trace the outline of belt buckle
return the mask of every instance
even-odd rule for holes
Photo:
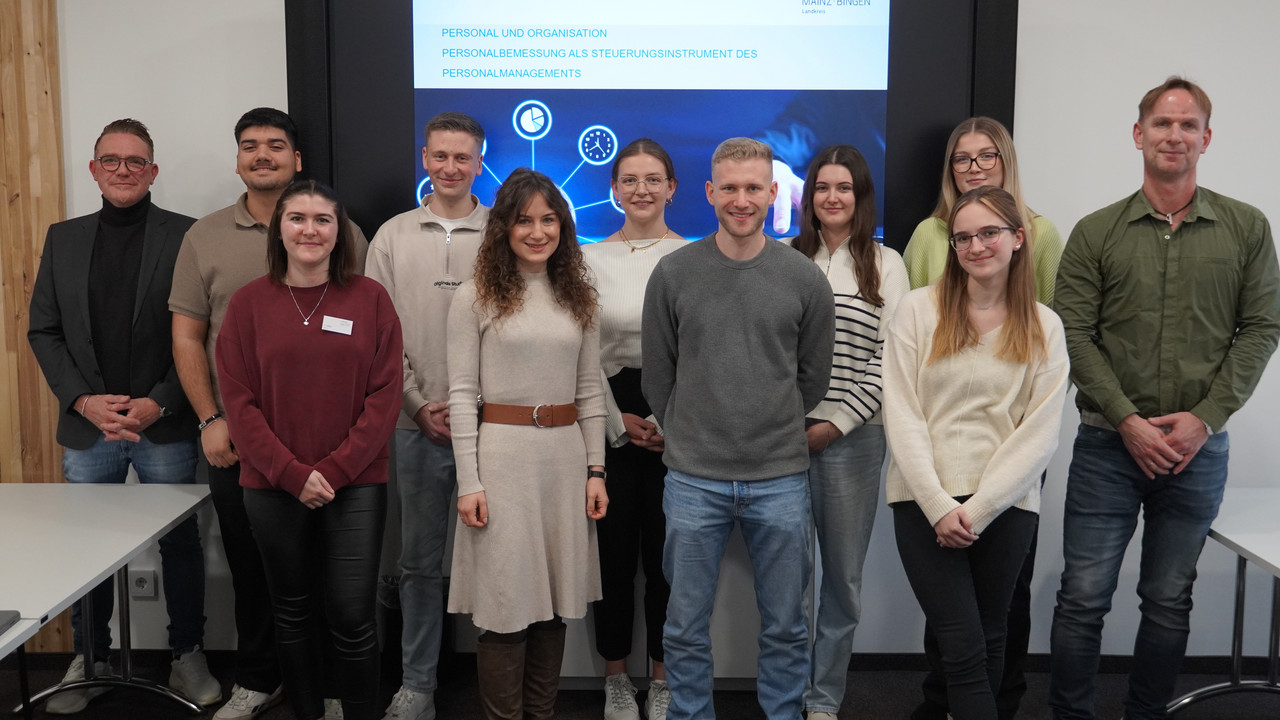
[[[532,419],[534,426],[541,428],[546,428],[551,426],[542,425],[539,420],[539,413],[541,408],[550,406],[544,404],[536,404],[533,410]]]

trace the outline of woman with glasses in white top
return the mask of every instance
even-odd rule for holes
[[[622,227],[602,241],[582,248],[600,297],[601,366],[606,382],[608,411],[606,459],[611,506],[608,516],[597,522],[603,597],[593,605],[597,650],[605,661],[605,720],[640,720],[637,691],[627,674],[627,659],[631,652],[637,558],[641,560],[645,577],[644,606],[647,652],[652,665],[645,716],[651,720],[664,720],[669,699],[663,662],[662,634],[670,590],[662,571],[665,524],[662,502],[666,469],[661,459],[665,441],[641,392],[641,309],[649,276],[660,259],[688,242],[666,225],[665,208],[671,203],[678,183],[670,155],[655,141],[641,137],[620,150],[612,167],[611,191],[625,218]]]

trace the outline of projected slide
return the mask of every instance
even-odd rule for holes
[[[765,229],[775,237],[795,235],[800,186],[813,154],[827,144],[852,143],[866,155],[878,187],[883,186],[889,0],[741,0],[731,3],[693,3],[659,0],[640,6],[556,3],[530,4],[499,0],[462,4],[414,0],[415,120],[419,130],[435,113],[452,110],[469,113],[486,128],[484,170],[473,191],[488,205],[502,179],[517,167],[532,167],[558,183],[574,211],[581,242],[594,242],[617,230],[623,219],[609,191],[610,168],[618,150],[637,137],[652,137],[672,154],[680,184],[666,218],[674,230],[692,239],[711,233],[717,224],[704,192],[712,150],[724,138],[747,135],[766,142],[774,148],[780,192]],[[418,198],[430,192],[429,181],[419,167]]]

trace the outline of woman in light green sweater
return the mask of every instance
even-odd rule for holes
[[[1016,581],[1036,528],[1041,476],[1056,446],[1069,369],[1062,323],[1049,308],[1036,302],[1027,235],[1013,196],[998,188],[980,187],[959,197],[949,222],[951,251],[938,285],[909,292],[898,306],[885,346],[883,404],[887,439],[892,455],[886,483],[886,498],[893,508],[897,543],[907,577],[934,632],[946,689],[944,699],[954,720],[998,720],[994,690],[1000,687],[1008,610]]]
[[[1027,229],[1033,251],[1037,301],[1051,306],[1057,268],[1064,246],[1063,239],[1052,222],[1030,210],[1023,201],[1016,153],[1011,136],[1001,122],[988,117],[975,117],[964,121],[953,130],[947,144],[938,202],[932,215],[919,223],[905,248],[904,257],[912,289],[936,283],[943,271],[948,254],[947,223],[958,197],[966,191],[982,186],[1002,187],[1014,198],[1021,217],[1031,219]]]

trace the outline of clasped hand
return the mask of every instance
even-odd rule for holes
[[[104,439],[111,441],[123,440],[133,442],[140,442],[140,433],[160,418],[162,411],[155,401],[146,397],[133,398],[126,395],[102,394],[104,395],[89,395],[81,402],[81,413],[104,434]]]
[[[1134,413],[1124,418],[1117,428],[1128,451],[1146,477],[1153,480],[1157,474],[1178,474],[1190,463],[1208,438],[1208,432],[1203,421],[1190,412],[1180,412],[1147,419]]]
[[[934,526],[939,545],[945,548],[967,548],[979,539],[978,535],[972,531],[972,524],[964,507],[958,507],[942,517]]]

